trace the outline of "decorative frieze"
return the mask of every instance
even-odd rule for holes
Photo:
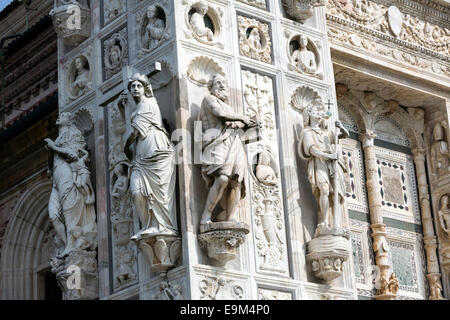
[[[258,288],[258,300],[293,300],[293,296],[292,292],[288,292],[284,291],[267,289],[263,288]]]

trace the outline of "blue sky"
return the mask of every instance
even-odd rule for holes
[[[0,0],[0,11],[4,9],[6,6],[12,2],[14,1],[12,0]]]

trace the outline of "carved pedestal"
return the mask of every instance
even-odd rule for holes
[[[97,255],[96,251],[88,251],[79,249],[75,249],[66,256],[61,258],[57,256],[51,260],[52,272],[56,274],[58,284],[62,290],[64,300],[92,300],[98,298],[98,286],[97,259]]]
[[[283,4],[289,16],[297,20],[302,23],[309,18],[314,15],[314,6],[324,6],[327,1],[325,0],[283,0]]]
[[[52,18],[58,36],[64,40],[64,44],[73,46],[77,46],[86,39],[90,37],[91,22],[90,15],[90,9],[80,6],[71,4],[69,5],[65,5],[53,8],[49,13]]]
[[[343,264],[348,258],[350,250],[348,233],[339,232],[335,232],[335,234],[319,234],[307,244],[307,261],[310,265],[312,270],[317,278],[322,280],[326,283],[330,283],[335,279],[342,275],[343,271]]]
[[[149,237],[141,236],[133,237],[132,240],[136,241],[139,248],[151,266],[151,271],[163,274],[167,273],[168,270],[175,267],[176,262],[180,256],[181,250],[181,241],[180,237],[169,235],[154,235]]]
[[[247,224],[238,222],[216,222],[200,226],[200,233],[198,236],[199,241],[202,248],[206,249],[208,257],[214,260],[216,266],[225,266],[227,262],[228,262],[236,258],[237,252],[237,248],[245,241],[245,237],[249,232],[250,228]]]

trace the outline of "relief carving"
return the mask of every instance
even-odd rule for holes
[[[109,39],[104,42],[104,62],[106,79],[121,71],[122,67],[128,64],[128,49],[126,29],[124,29],[112,35]]]
[[[267,7],[266,0],[238,0],[244,3],[248,4],[254,7],[257,7],[262,9],[266,9]]]
[[[450,38],[449,30],[429,23],[407,14],[402,14],[398,8],[394,6],[389,7],[366,0],[347,1],[333,0],[328,0],[327,11],[331,15],[357,23],[382,33],[391,35],[401,40],[409,42],[447,56],[450,54],[450,48],[448,45]]]
[[[240,300],[244,299],[244,291],[241,285],[235,281],[226,279],[222,277],[210,277],[208,276],[201,280],[199,284],[200,294],[201,292],[200,300]]]
[[[92,85],[92,69],[91,65],[90,60],[86,55],[82,54],[74,59],[69,66],[66,78],[66,89],[69,99],[74,100],[78,98],[86,93],[91,89]]]
[[[138,13],[136,18],[138,37],[137,36],[139,46],[138,51],[139,58],[144,56],[144,55],[149,53],[166,41],[170,39],[169,23],[168,22],[169,15],[167,14],[168,10],[163,4],[149,6],[145,13],[146,14]]]
[[[252,199],[251,207],[254,224],[254,233],[257,256],[256,264],[259,271],[283,273],[288,272],[287,259],[287,251],[285,237],[284,216],[283,203],[281,197],[280,173],[278,159],[278,148],[272,78],[248,71],[242,71],[245,114],[249,117],[257,119],[260,124],[260,141],[253,142],[248,144],[249,160],[253,167],[250,175],[251,195]]]
[[[448,143],[446,139],[445,129],[447,129],[447,125],[445,121],[435,123],[432,134],[432,143],[430,153],[431,159],[432,173],[435,178],[439,178],[450,174],[450,162],[449,147]]]
[[[447,194],[441,197],[439,205],[438,218],[439,216],[439,225],[441,229],[444,233],[446,237],[446,238],[450,239],[450,212],[449,199],[449,195]]]
[[[124,0],[104,0],[105,20],[105,24],[107,24],[115,19],[126,11],[126,1]]]
[[[290,69],[297,72],[301,74],[312,76],[322,79],[323,77],[320,55],[319,50],[316,44],[310,39],[306,35],[302,34],[291,37],[288,42],[288,51],[290,64],[289,65]]]
[[[222,48],[225,46],[220,42],[222,27],[222,19],[223,13],[222,8],[217,8],[206,1],[203,0],[199,1],[193,1],[185,0],[183,2],[186,6],[185,19],[186,25],[185,34],[188,39],[193,38],[202,43],[213,46],[216,45]]]
[[[271,43],[269,31],[269,25],[256,20],[241,16],[238,16],[239,36],[240,54],[247,57],[267,63],[272,63],[271,50]]]

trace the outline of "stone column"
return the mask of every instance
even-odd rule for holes
[[[373,242],[373,249],[375,253],[376,266],[379,268],[380,274],[379,282],[377,284],[377,293],[374,299],[381,300],[393,300],[396,296],[396,289],[393,293],[389,288],[389,282],[391,281],[396,282],[395,276],[393,273],[389,279],[388,275],[389,267],[388,254],[388,244],[386,240],[386,226],[383,221],[381,206],[382,199],[379,192],[376,157],[375,152],[374,141],[376,136],[372,131],[368,131],[360,136],[363,145],[365,162],[366,180],[370,217]]]
[[[427,261],[427,277],[430,288],[430,300],[436,300],[443,299],[441,292],[442,288],[441,281],[441,276],[437,254],[437,240],[433,226],[433,221],[430,206],[430,199],[426,174],[425,163],[425,149],[413,149],[412,152],[415,165],[418,184],[418,188],[421,210],[423,233],[423,238]]]

